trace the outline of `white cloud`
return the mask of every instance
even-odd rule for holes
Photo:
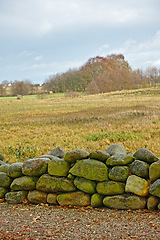
[[[21,57],[26,57],[30,56],[34,54],[34,52],[32,51],[23,50],[18,56]]]
[[[35,61],[39,61],[43,58],[42,55],[38,55],[40,56],[36,56],[34,59]]]

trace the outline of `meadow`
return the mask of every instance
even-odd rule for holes
[[[19,101],[16,97],[0,98],[0,151],[5,157],[7,162],[11,163],[20,161],[22,162],[27,159],[41,156],[43,154],[47,154],[54,148],[60,146],[66,151],[76,149],[83,149],[91,152],[97,150],[101,150],[105,151],[108,146],[115,143],[122,145],[127,151],[133,153],[140,148],[143,147],[153,151],[156,155],[160,157],[160,89],[156,88],[144,89],[114,92],[94,95],[76,95],[72,96],[63,94],[57,94],[38,96],[25,96]]]

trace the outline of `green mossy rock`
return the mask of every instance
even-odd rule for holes
[[[47,203],[47,193],[42,192],[35,190],[31,191],[28,193],[27,199],[29,200],[29,202],[36,204],[43,203]]]
[[[149,164],[143,161],[137,160],[135,160],[130,166],[131,173],[134,175],[136,175],[143,178],[148,178],[149,176]]]
[[[22,172],[24,175],[31,176],[40,176],[46,173],[47,171],[48,163],[47,165],[46,159],[48,162],[48,159],[42,158],[39,158],[35,159],[31,159],[27,160],[23,163]]]
[[[63,158],[65,154],[65,151],[60,147],[56,147],[58,148],[54,148],[48,155],[52,155],[60,158]]]
[[[158,205],[158,210],[160,210],[160,202]]]
[[[158,179],[150,186],[149,191],[149,193],[154,196],[156,196],[160,198],[160,179]]]
[[[12,177],[13,178],[17,178],[23,176],[22,171],[22,169],[23,163],[14,163],[10,165],[8,169],[8,176]]]
[[[57,195],[55,194],[51,194],[51,193],[47,195],[47,203],[55,205],[57,205]]]
[[[24,202],[27,198],[27,196],[28,192],[26,191],[19,191],[15,192],[10,192],[6,193],[5,198],[5,200],[9,203],[14,204],[23,203],[23,200]]]
[[[145,149],[146,148],[142,148],[140,149],[133,154],[135,155],[133,155],[136,160],[141,160],[146,162],[149,163],[149,164],[157,161],[160,160],[154,153],[149,150]]]
[[[40,191],[52,193],[53,192],[68,192],[75,191],[76,189],[76,188],[71,180],[64,178],[53,177],[47,174],[43,174],[39,179],[36,186],[36,189]]]
[[[59,176],[64,176],[64,177],[68,175],[70,167],[70,164],[62,159],[55,159],[51,160],[48,164],[48,172],[50,175]]]
[[[127,165],[133,162],[134,159],[132,154],[128,153],[130,154],[125,154],[125,155],[123,154],[119,154],[113,155],[109,158],[106,160],[106,165],[109,166],[122,166]]]
[[[118,195],[116,196],[106,197],[103,199],[103,203],[107,208],[120,209],[144,209],[146,205],[146,199],[144,197],[134,196],[126,196]]]
[[[160,178],[160,161],[158,161],[153,163],[152,163],[149,168],[149,177],[152,182]]]
[[[89,154],[89,158],[102,161],[103,162],[104,162],[110,157],[109,153],[99,150],[96,151]]]
[[[2,164],[4,165],[0,165],[0,172],[2,172],[7,173],[8,171],[8,167],[9,169],[10,164]]]
[[[5,159],[4,155],[0,154],[0,161],[3,161],[1,162],[5,161]],[[1,165],[1,164],[0,163],[0,165]]]
[[[126,183],[125,190],[126,192],[130,192],[135,194],[139,196],[147,196],[149,192],[148,193],[149,186],[148,182],[146,180],[135,175],[130,175],[132,176],[129,176]]]
[[[78,149],[76,150],[69,151],[65,154],[64,159],[64,160],[70,163],[73,163],[77,161],[78,160],[84,159],[88,157],[89,155],[89,153],[88,152],[81,149]]]
[[[106,151],[110,156],[118,154],[121,154],[126,155],[126,150],[120,145],[117,144],[113,144],[109,146]]]
[[[157,206],[160,201],[160,199],[159,198],[154,196],[150,196],[147,201],[147,206],[148,210],[155,210]]]
[[[74,166],[68,171],[73,175],[85,178],[91,180],[100,181],[104,181],[108,179],[108,170],[107,166],[103,163],[99,161],[96,160],[87,159],[83,160],[76,162]]]
[[[74,185],[80,190],[86,193],[92,194],[96,192],[96,183],[94,181],[90,180],[84,178],[76,177],[74,181]]]
[[[12,179],[6,174],[8,173],[0,172],[0,187],[9,188],[12,181]]]
[[[109,181],[103,181],[105,182],[100,182],[97,184],[97,188],[96,189],[99,194],[106,195],[116,195],[123,194],[125,189],[125,184],[121,182]]]
[[[58,200],[59,205],[64,206],[86,206],[90,205],[91,201],[90,200],[90,195],[86,193],[80,192],[80,191],[78,192],[66,193],[58,195],[57,198],[57,202]]]
[[[92,195],[91,198],[91,206],[96,208],[97,207],[101,207],[103,204],[103,200],[104,196],[100,194],[96,193]]]
[[[14,179],[10,187],[12,191],[13,190],[15,191],[24,190],[32,190],[36,189],[36,184],[38,180],[38,178],[36,177],[27,176],[24,176]]]
[[[129,167],[125,166],[116,166],[112,168],[109,173],[109,177],[111,180],[123,182],[126,181],[127,177],[128,179],[129,173]]]
[[[8,191],[6,188],[0,187],[0,199],[4,198],[5,195]]]

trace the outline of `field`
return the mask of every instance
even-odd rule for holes
[[[0,151],[5,157],[7,162],[11,163],[19,161],[23,161],[29,158],[38,157],[49,152],[54,148],[60,146],[66,151],[80,148],[91,152],[97,150],[101,150],[105,151],[108,146],[114,143],[120,144],[129,152],[133,153],[140,148],[143,147],[153,151],[156,155],[160,157],[160,89],[153,88],[147,89],[124,91],[101,94],[93,95],[66,96],[63,94],[56,94],[40,96],[24,96],[22,100],[17,100],[16,97],[9,98],[0,98]]]

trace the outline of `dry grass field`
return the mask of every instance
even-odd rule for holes
[[[91,152],[99,149],[105,151],[108,146],[114,143],[120,144],[129,152],[133,153],[140,148],[143,147],[153,151],[156,155],[160,157],[160,89],[153,89],[132,90],[93,95],[80,95],[75,97],[67,96],[67,97],[62,94],[45,95],[44,97],[32,96],[26,96],[19,100],[15,97],[11,98],[0,98],[0,151],[9,163],[26,160],[26,159],[40,156],[48,153],[54,148],[60,146],[66,151],[80,148]]]

